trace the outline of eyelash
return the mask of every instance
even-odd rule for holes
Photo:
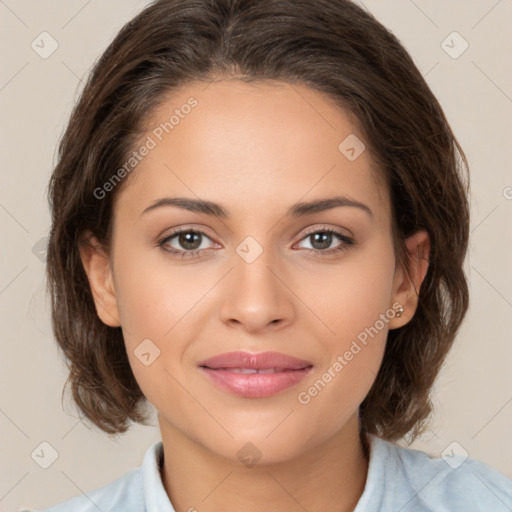
[[[336,253],[340,253],[352,246],[357,245],[354,240],[331,228],[325,227],[307,232],[303,237],[301,241],[314,234],[323,233],[334,235],[340,239],[343,243],[337,247],[328,250],[310,249],[306,249],[313,252],[314,257],[322,257]],[[175,256],[183,258],[196,258],[200,252],[206,249],[198,249],[190,251],[180,250],[172,248],[166,248],[164,245],[181,233],[192,233],[202,235],[208,238],[210,238],[207,234],[202,231],[193,229],[181,228],[161,239],[157,242],[157,246],[163,250]]]

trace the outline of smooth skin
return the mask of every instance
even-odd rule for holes
[[[352,162],[337,147],[351,133],[364,140],[352,118],[323,94],[303,86],[270,81],[250,83],[221,79],[208,83],[192,83],[168,97],[150,117],[143,140],[192,96],[199,103],[139,163],[115,202],[112,254],[103,252],[93,237],[81,253],[100,319],[109,326],[121,326],[131,367],[143,393],[156,409],[164,447],[163,483],[176,511],[235,512],[353,510],[364,489],[368,466],[359,437],[358,408],[373,384],[383,356],[388,330],[404,326],[415,314],[419,289],[427,271],[430,246],[427,232],[419,231],[407,239],[410,276],[396,263],[392,239],[390,194],[372,168],[372,160],[368,149]],[[253,352],[276,351],[311,361],[314,370],[299,384],[268,398],[240,398],[219,389],[198,369],[198,362],[212,356],[236,350]],[[393,317],[307,405],[298,401],[299,392],[308,390],[364,330],[372,325],[398,301],[405,313]],[[217,202],[229,215],[224,219],[167,205],[143,213],[148,206],[165,197],[183,197]],[[329,198],[340,194],[367,206],[372,212],[353,206],[342,206],[299,217],[286,216],[287,210],[298,202]],[[147,338],[160,350],[160,355],[147,367],[133,352]],[[249,264],[236,250],[248,236],[254,239],[263,252]],[[262,456],[252,467],[242,463],[236,453],[250,442]],[[196,239],[178,235],[158,245],[178,227],[205,232]],[[334,235],[311,235],[329,228],[354,241],[352,245]],[[164,249],[199,252],[193,257],[177,257]]]

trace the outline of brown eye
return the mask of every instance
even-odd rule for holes
[[[182,232],[177,235],[177,240],[179,245],[184,248],[190,250],[196,250],[200,245],[202,235],[196,232]]]
[[[354,240],[335,230],[330,228],[323,228],[307,233],[305,237],[301,240],[309,240],[311,245],[311,249],[305,248],[311,250],[320,256],[340,252],[355,244]],[[342,241],[332,249],[331,246],[336,240]]]
[[[309,236],[312,244],[315,249],[328,249],[332,243],[334,237],[332,233],[322,232],[318,232]]]
[[[193,257],[202,251],[207,249],[205,247],[200,248],[205,238],[211,240],[204,232],[191,229],[180,229],[167,236],[158,242],[158,245],[164,250],[180,257]],[[174,245],[169,245],[174,240]]]

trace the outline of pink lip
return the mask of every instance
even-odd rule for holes
[[[222,389],[238,396],[250,398],[260,398],[274,395],[300,382],[311,370],[313,366],[309,361],[302,360],[276,352],[268,352],[252,354],[247,352],[230,352],[210,358],[199,363],[200,369],[217,385]],[[233,370],[236,369],[274,370],[274,373],[240,373]]]

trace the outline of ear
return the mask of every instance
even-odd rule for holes
[[[79,246],[81,260],[88,278],[94,301],[97,313],[103,323],[111,327],[117,327],[121,325],[114,286],[110,257],[104,250],[96,238],[87,232],[81,239]]]
[[[430,247],[430,241],[427,231],[421,230],[415,233],[405,240],[407,251],[407,258],[408,272],[401,266],[396,270],[394,279],[393,290],[393,308],[396,312],[400,304],[404,310],[400,316],[395,316],[389,323],[390,329],[398,328],[408,323],[414,315],[418,304],[418,297],[421,285],[426,275],[429,263]]]

